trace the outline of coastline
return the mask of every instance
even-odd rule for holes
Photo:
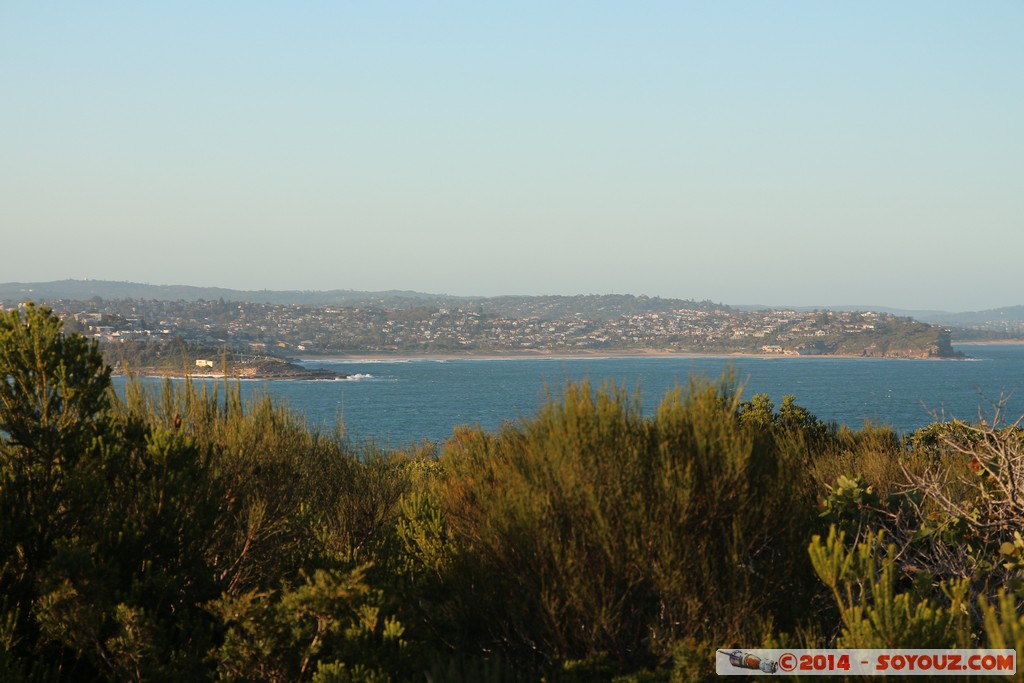
[[[678,351],[658,349],[585,350],[570,352],[529,351],[485,352],[407,352],[397,353],[305,354],[289,359],[294,363],[376,363],[426,361],[443,362],[465,360],[494,361],[509,360],[595,360],[620,358],[681,359],[693,358],[732,359],[831,359],[864,360],[939,361],[956,361],[964,358],[927,356],[870,356],[851,354],[792,354],[741,352],[712,352]],[[349,378],[349,374],[311,368],[281,372],[261,372],[253,368],[246,372],[187,372],[148,368],[138,368],[128,372],[118,369],[113,372],[113,376],[126,376],[179,379],[270,381],[333,381]],[[1024,342],[969,342],[962,345],[1005,344],[1009,343],[1024,344]]]
[[[836,358],[870,360],[961,360],[961,358],[928,356],[913,357],[909,356],[868,356],[852,354],[833,354],[801,355],[793,354],[741,352],[686,352],[657,349],[637,349],[633,350],[592,350],[569,352],[513,351],[503,352],[405,352],[392,354],[378,353],[327,354],[323,355],[306,354],[292,357],[295,362],[391,362],[414,361],[491,360],[533,359],[542,360],[564,360],[618,358],[704,358],[809,359]]]
[[[112,376],[154,378],[163,378],[181,380],[187,379],[218,380],[279,381],[331,381],[347,379],[350,375],[331,371],[306,369],[302,372],[274,373],[258,372],[247,372],[243,373],[235,372],[188,372],[165,370],[154,368],[140,368],[127,372],[120,370],[112,370]]]

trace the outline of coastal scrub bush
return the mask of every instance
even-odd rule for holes
[[[110,391],[110,373],[94,343],[61,332],[60,322],[49,310],[27,306],[24,319],[17,311],[4,313],[0,327],[0,483],[0,664],[12,680],[198,680],[212,676],[210,653],[215,652],[226,676],[232,663],[244,660],[246,623],[267,623],[291,630],[296,644],[313,621],[314,642],[324,615],[301,605],[353,603],[367,638],[344,635],[344,643],[398,640],[402,630],[389,612],[393,600],[363,581],[394,535],[394,509],[408,486],[404,455],[351,448],[340,430],[327,434],[311,431],[300,417],[262,396],[244,402],[237,387],[199,389],[192,383],[165,383],[155,392],[136,379],[128,382],[123,403]],[[325,680],[357,680],[358,665],[375,672],[374,645],[363,654],[332,646],[329,661],[311,649],[309,662],[327,666],[319,676]],[[341,612],[330,616],[331,624],[349,623]],[[262,617],[245,621],[250,611]]]
[[[884,532],[879,532],[852,548],[846,546],[843,532],[838,532],[833,525],[825,542],[815,534],[808,550],[814,568],[821,580],[832,593],[839,608],[842,626],[835,645],[842,648],[894,648],[898,647],[937,648],[971,647],[968,608],[969,580],[960,579],[941,582],[938,587],[943,599],[936,599],[930,577],[921,573],[908,585],[900,585],[901,573],[897,564],[895,544],[883,545]]]
[[[318,570],[311,575],[304,575],[299,583],[272,591],[253,591],[222,598],[211,603],[210,608],[227,626],[223,642],[213,653],[221,681],[362,681],[367,683],[392,680],[387,671],[399,672],[405,646],[402,624],[381,614],[379,592],[372,590],[364,581],[365,567],[348,571]]]
[[[571,384],[532,416],[495,432],[459,427],[438,454],[430,444],[393,453],[348,439],[342,427],[322,432],[263,393],[244,400],[239,385],[128,380],[122,401],[110,389],[110,373],[93,342],[65,333],[50,311],[29,306],[0,315],[0,681],[119,680],[487,681],[696,680],[711,677],[715,649],[730,646],[1024,647],[1024,439],[1019,425],[942,423],[900,439],[891,429],[869,425],[856,431],[824,424],[787,396],[777,410],[767,395],[743,402],[734,379],[698,380],[668,393],[652,415],[645,418],[638,399],[612,385]]]
[[[1024,526],[1024,507],[1020,493],[1024,476],[1024,436],[1019,423],[999,425],[999,410],[992,424],[953,422],[935,424],[908,436],[898,454],[902,480],[883,501],[858,477],[840,478],[829,496],[826,512],[849,530],[853,505],[840,509],[839,500],[858,498],[858,524],[852,545],[834,526],[828,540],[814,539],[809,550],[815,569],[834,597],[843,624],[835,643],[843,647],[966,647],[1019,648],[1024,646],[1024,576],[1024,541],[1019,530]]]
[[[6,444],[23,448],[20,468],[36,470],[36,478],[47,477],[67,459],[73,459],[84,450],[91,438],[102,431],[109,406],[110,368],[105,365],[97,343],[76,334],[65,336],[61,330],[61,321],[47,307],[37,308],[31,302],[25,306],[24,319],[18,309],[0,312],[0,380],[0,430],[6,433]],[[43,457],[51,459],[49,465],[38,461]]]
[[[92,454],[96,459],[90,469],[71,473],[68,482],[80,485],[79,495],[65,501],[80,516],[76,530],[55,541],[53,557],[35,577],[39,594],[32,611],[46,642],[54,643],[84,659],[107,677],[129,680],[173,680],[181,676],[198,677],[205,670],[204,653],[214,639],[217,626],[202,606],[221,592],[208,561],[209,542],[219,514],[220,491],[209,475],[209,458],[185,436],[157,428],[135,436],[128,433]]]
[[[59,320],[48,310],[28,306],[23,320],[17,311],[7,312],[0,323],[0,517],[0,591],[4,596],[4,656],[9,670],[28,676],[159,680],[201,672],[205,648],[212,633],[212,621],[200,605],[218,594],[206,563],[205,543],[216,514],[218,495],[208,476],[207,455],[184,435],[114,415],[109,375],[95,344],[75,334],[64,336]]]
[[[995,602],[999,590],[1009,590],[1024,598],[1024,543],[1019,535],[1024,525],[1024,433],[1020,426],[1022,419],[1010,425],[1001,425],[998,410],[991,425],[985,422],[973,425],[959,422],[948,429],[933,465],[923,472],[907,473],[914,491],[932,507],[927,519],[937,520],[956,533],[915,555],[935,574],[971,576],[974,593]]]
[[[993,599],[998,588],[1018,586],[1021,564],[1013,560],[1018,554],[1014,532],[1024,527],[1024,505],[1020,493],[1024,484],[1024,434],[1018,424],[995,426],[985,423],[971,424],[955,421],[933,424],[906,437],[901,447],[891,449],[892,457],[860,459],[846,463],[859,472],[871,472],[864,479],[874,487],[885,479],[879,473],[888,474],[889,484],[881,483],[886,496],[876,495],[874,504],[864,506],[871,515],[871,529],[885,529],[891,542],[896,544],[903,562],[917,571],[925,570],[937,577],[972,577],[972,590]]]
[[[832,594],[840,615],[838,633],[826,645],[844,648],[984,648],[1021,651],[1024,646],[1024,600],[1002,587],[990,598],[976,589],[968,576],[938,580],[926,571],[907,572],[899,557],[901,551],[893,543],[884,544],[885,532],[880,531],[852,547],[845,542],[844,535],[833,526],[826,541],[815,535],[809,548],[809,555],[817,573]],[[1006,678],[1020,681],[1020,669]],[[965,675],[950,680],[976,680]]]
[[[453,639],[454,645],[497,649],[540,662],[583,660],[606,655],[614,660],[652,666],[672,659],[676,643],[689,637],[701,642],[760,642],[774,625],[795,626],[800,615],[793,609],[815,586],[803,549],[817,514],[801,442],[766,425],[749,425],[739,418],[740,403],[734,384],[728,378],[717,385],[700,379],[667,395],[652,418],[643,418],[638,400],[611,385],[594,393],[588,384],[568,385],[561,400],[551,400],[534,417],[491,434],[475,428],[459,429],[442,449],[440,473],[427,495],[406,503],[413,513],[406,525],[422,574],[433,576],[442,599],[424,616]]]
[[[393,538],[399,498],[410,486],[405,466],[412,460],[401,452],[387,453],[371,445],[352,445],[341,427],[326,432],[311,429],[303,417],[261,393],[244,400],[238,385],[212,386],[164,380],[157,393],[136,380],[127,384],[123,412],[147,423],[176,426],[212,455],[211,466],[222,488],[225,506],[211,558],[218,576],[232,595],[257,589],[273,590],[281,579],[298,580],[301,570],[311,572],[320,567],[375,562]]]
[[[76,473],[92,447],[93,439],[107,429],[109,373],[96,345],[77,335],[63,336],[59,319],[48,309],[29,304],[21,310],[0,311],[0,597],[0,622],[3,634],[0,658],[11,678],[46,677],[63,655],[58,648],[49,650],[50,664],[43,664],[37,656],[44,648],[39,626],[31,613],[41,592],[37,583],[55,554],[58,541],[73,532],[79,521],[77,511],[69,503],[78,489]]]

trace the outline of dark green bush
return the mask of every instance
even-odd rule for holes
[[[491,435],[478,429],[459,430],[443,449],[438,476],[428,499],[421,499],[406,524],[419,526],[412,550],[424,571],[443,583],[445,600],[424,616],[458,639],[456,645],[504,649],[542,662],[610,655],[614,660],[653,665],[672,659],[674,643],[687,637],[714,643],[759,642],[773,625],[796,626],[800,616],[791,606],[814,589],[804,549],[817,512],[800,435],[740,421],[734,385],[700,382],[669,394],[651,419],[642,417],[638,402],[612,386],[593,393],[588,385],[569,385],[562,400],[549,402],[535,417]]]
[[[64,333],[50,311],[29,307],[0,317],[0,510],[0,681],[124,680],[481,681],[685,681],[711,678],[715,650],[724,646],[1023,646],[1024,505],[1018,495],[1024,471],[1021,430],[960,423],[933,426],[902,439],[890,429],[867,425],[859,431],[825,425],[787,396],[778,410],[765,395],[742,403],[735,382],[697,380],[667,395],[652,417],[643,417],[638,400],[613,386],[571,385],[532,416],[495,433],[458,428],[437,456],[432,445],[392,453],[347,439],[342,429],[321,433],[264,394],[243,402],[238,386],[129,382],[122,401],[112,394],[108,370],[93,343]],[[827,523],[847,531],[821,541]]]

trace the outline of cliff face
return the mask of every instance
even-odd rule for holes
[[[902,325],[888,325],[878,330],[867,333],[855,333],[837,341],[833,348],[833,353],[866,357],[889,358],[963,358],[965,355],[955,350],[952,346],[949,332],[945,329],[914,322],[909,322]]]
[[[877,349],[865,348],[863,355],[865,357],[892,358],[918,359],[937,358],[960,358],[964,355],[951,350],[948,354],[943,352],[938,345],[932,345],[925,349],[903,348],[890,348],[883,351]]]
[[[961,352],[954,350],[948,342],[944,344],[938,342],[923,348],[915,348],[911,347],[899,348],[895,347],[881,348],[874,346],[864,348],[861,356],[866,357],[889,358],[924,359],[932,358],[937,359],[957,359],[967,357]]]
[[[253,362],[229,364],[228,371],[229,375],[242,378],[263,379],[299,379],[303,380],[320,379],[342,379],[349,375],[320,368],[314,369],[308,368],[286,361],[274,358],[263,358]]]
[[[940,358],[966,358],[965,354],[956,350],[952,347],[951,334],[949,330],[941,330],[938,338],[935,344],[929,348],[930,356]]]

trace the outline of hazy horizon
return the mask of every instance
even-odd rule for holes
[[[265,288],[247,289],[236,287],[213,285],[197,285],[186,282],[160,283],[94,278],[83,279],[63,278],[58,280],[29,282],[25,281],[0,282],[0,287],[11,285],[54,285],[65,281],[106,283],[125,286],[137,285],[168,288],[180,288],[215,289],[240,292],[267,292],[326,293],[333,291],[363,293],[407,293],[432,297],[446,297],[470,299],[506,297],[532,297],[614,296],[621,295],[639,297],[704,301],[740,309],[762,308],[779,310],[784,309],[861,310],[887,310],[937,314],[979,312],[992,309],[949,310],[899,307],[890,305],[883,301],[839,302],[817,302],[809,304],[786,302],[767,303],[756,301],[730,301],[719,299],[698,299],[694,297],[670,296],[638,292],[604,291],[574,292],[544,292],[536,294],[513,292],[486,295],[473,293],[441,292],[390,288],[378,290],[364,290],[352,288],[312,289],[275,289]],[[1024,306],[1024,304],[1011,304],[1002,308]]]
[[[0,84],[7,95],[0,122],[6,132],[0,169],[0,229],[6,255],[0,280],[25,283],[84,278],[260,290],[408,290],[464,296],[618,293],[774,306],[871,305],[911,310],[974,311],[1022,304],[1017,263],[1024,244],[1024,89],[1015,86],[1024,70],[1024,3],[872,2],[843,5],[812,3],[526,3],[492,8],[475,3],[356,5],[316,2],[285,6],[185,1],[166,5],[127,3],[9,3],[0,8]]]

